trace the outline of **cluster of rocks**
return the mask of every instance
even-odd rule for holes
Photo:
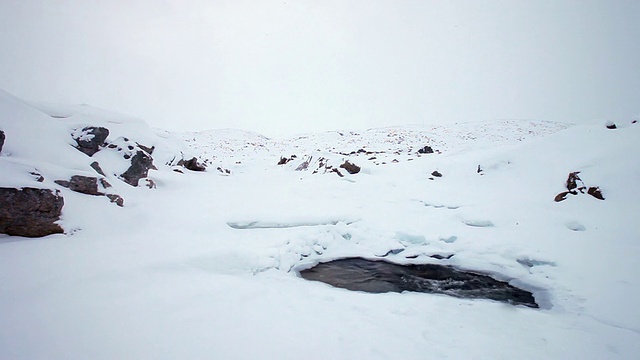
[[[111,188],[111,184],[104,178],[90,177],[79,175],[74,175],[68,180],[54,180],[55,183],[72,191],[88,195],[97,196],[105,196],[113,203],[121,207],[124,206],[124,199],[119,195],[115,194],[105,193],[106,189]]]
[[[60,190],[43,188],[23,187],[25,188],[0,188],[0,233],[16,236],[38,237],[64,232],[58,223],[65,202]],[[120,174],[114,173],[114,177],[134,187],[139,187],[143,181],[148,188],[155,188],[155,183],[148,176],[150,170],[157,170],[152,155],[155,149],[130,140],[125,137],[119,137],[111,141],[107,140],[110,134],[110,130],[104,127],[87,126],[74,130],[71,134],[76,149],[91,158],[98,152],[107,150],[119,153],[129,164],[128,168]],[[88,176],[84,174],[75,174],[69,178],[53,180],[56,185],[81,194],[106,197],[110,202],[122,207],[125,202],[122,196],[111,192],[112,186],[107,179],[107,175],[98,161],[92,161],[90,166],[98,176]],[[181,159],[176,165],[192,171],[205,171],[207,165],[200,163],[195,157],[189,160]],[[30,173],[36,182],[45,183],[45,177],[39,171],[35,170]],[[6,134],[0,129],[0,152],[4,144]]]
[[[335,173],[340,177],[344,177],[343,172],[339,169],[342,169],[348,173],[353,175],[358,173],[362,170],[359,166],[347,160],[337,167],[333,166],[330,159],[323,157],[319,157],[314,160],[314,156],[307,156],[295,169],[295,171],[307,171],[311,166],[313,169],[313,174],[318,174]],[[285,165],[298,158],[295,154],[288,158],[281,157],[277,165]]]
[[[554,199],[555,202],[560,202],[566,200],[567,196],[570,195],[587,194],[592,196],[597,199],[601,200],[605,200],[601,190],[598,186],[587,187],[579,176],[580,171],[569,173],[568,177],[565,183],[567,190],[556,195]]]

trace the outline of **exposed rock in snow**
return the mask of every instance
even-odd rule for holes
[[[101,149],[104,145],[105,141],[109,134],[109,129],[102,127],[89,126],[84,128],[80,131],[75,131],[72,135],[77,144],[76,148],[87,155],[91,157]]]
[[[99,174],[103,176],[106,176],[104,172],[97,161],[95,161],[90,164],[91,168],[92,168]]]
[[[589,187],[587,191],[588,194],[600,200],[605,200],[605,199],[599,187]]]
[[[5,134],[1,129],[0,132],[0,151],[1,153],[4,144],[5,138]]]
[[[356,174],[360,172],[361,168],[358,166],[352,163],[347,160],[342,165],[341,163],[340,168],[342,168],[346,170],[349,174]]]
[[[206,170],[206,167],[202,164],[199,163],[196,157],[194,157],[188,160],[181,159],[177,164],[177,165],[182,166],[189,170],[198,172],[202,172]]]
[[[559,202],[564,201],[569,194],[574,195],[583,194],[587,193],[597,199],[601,200],[605,200],[605,199],[600,188],[596,186],[587,188],[587,187],[579,176],[580,171],[569,173],[568,177],[565,183],[565,187],[566,187],[568,191],[561,192],[555,196],[554,201]],[[578,186],[578,182],[580,182],[580,186]]]
[[[153,158],[142,151],[137,151],[136,155],[131,158],[131,165],[125,172],[120,175],[123,180],[127,183],[133,186],[138,186],[139,180],[148,176],[148,171],[155,168],[153,164]]]
[[[68,180],[55,180],[54,182],[59,185],[64,187],[76,192],[84,194],[97,196],[105,194],[99,190],[98,185],[98,179],[95,177],[90,177],[78,175],[74,175]],[[101,185],[106,188],[111,186],[105,179],[101,179]]]
[[[48,189],[26,188],[0,188],[0,233],[16,236],[33,237],[40,237],[52,234],[62,233],[63,229],[55,222],[59,220],[64,203],[63,197],[59,195],[59,192]]]
[[[424,147],[419,149],[417,152],[419,154],[430,154],[434,153],[434,150],[429,146],[424,146]]]

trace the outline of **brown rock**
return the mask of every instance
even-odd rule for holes
[[[76,148],[87,155],[92,156],[100,150],[109,134],[109,129],[102,127],[93,127],[92,126],[83,128],[81,136],[74,138],[77,144]]]
[[[147,177],[149,169],[155,168],[153,165],[153,159],[148,155],[142,151],[138,151],[131,160],[131,165],[121,176],[124,181],[130,185],[134,186],[138,186],[139,180]]]
[[[348,161],[344,161],[346,162],[339,166],[344,169],[350,174],[356,174],[360,172],[361,168],[358,166]]]
[[[588,194],[600,200],[605,200],[601,191],[599,187],[589,187],[587,191]]]
[[[94,177],[89,177],[77,175],[73,175],[69,181],[63,180],[55,180],[54,182],[59,185],[69,189],[76,192],[94,196],[103,195],[103,193],[98,190],[98,179]]]
[[[63,229],[55,222],[59,220],[64,203],[64,198],[58,194],[60,192],[49,189],[24,188],[20,189],[14,188],[0,188],[0,233],[16,236],[33,237],[40,237],[52,234],[62,233]]]
[[[566,192],[562,192],[556,195],[554,199],[555,202],[560,202],[565,200],[567,196],[568,195],[572,192],[568,191],[564,191]]]
[[[581,172],[577,171],[579,172],[573,172],[569,174],[567,179],[566,182],[566,187],[568,190],[572,190],[576,188],[577,188],[577,181],[582,181],[578,175]]]

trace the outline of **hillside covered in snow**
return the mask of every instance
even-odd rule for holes
[[[285,139],[270,139],[259,134],[230,129],[174,134],[150,128],[144,121],[86,106],[28,103],[2,91],[0,99],[0,359],[103,359],[126,358],[159,359],[328,359],[477,359],[500,358],[535,359],[630,359],[640,354],[640,312],[634,304],[640,293],[639,266],[632,257],[640,251],[640,165],[640,125],[631,119],[610,124],[573,125],[553,122],[508,120],[432,126],[420,125],[307,134]],[[521,302],[490,295],[483,289],[467,287],[467,274],[482,276],[480,281],[526,292],[532,299]],[[393,271],[425,271],[430,266],[465,272],[462,278],[427,279],[408,272],[394,278],[366,261],[395,266]],[[356,258],[345,278],[318,273],[317,264]]]

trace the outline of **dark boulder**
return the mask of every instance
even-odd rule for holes
[[[356,174],[360,172],[361,168],[358,166],[348,161],[344,161],[346,162],[339,166],[344,169],[350,174]]]
[[[136,142],[136,145],[141,149],[148,153],[150,155],[152,155],[155,149],[155,146],[149,147],[143,145]]]
[[[277,165],[284,165],[288,163],[288,162],[292,160],[293,159],[289,158],[281,157]]]
[[[103,176],[106,176],[102,169],[97,161],[95,161],[90,164],[90,165],[97,173]]]
[[[105,196],[112,202],[110,203],[114,203],[119,206],[122,207],[124,206],[124,200],[120,195],[114,194],[106,194]]]
[[[102,192],[98,191],[98,179],[95,177],[89,177],[77,175],[73,175],[69,181],[63,180],[55,180],[54,182],[59,185],[79,193],[96,196],[100,195],[104,195]],[[104,187],[104,181],[103,184]]]
[[[33,237],[40,237],[52,234],[62,233],[63,229],[55,222],[59,220],[64,203],[63,197],[59,195],[59,192],[48,189],[24,188],[20,189],[12,188],[0,188],[0,233],[16,236]]]
[[[566,182],[566,187],[568,190],[572,190],[576,188],[577,188],[577,181],[582,181],[578,175],[581,172],[577,171],[579,172],[573,172],[569,174],[567,179]]]
[[[560,202],[566,200],[567,195],[568,195],[572,192],[568,191],[564,191],[566,192],[562,192],[556,195],[554,199],[555,202]]]
[[[123,180],[127,183],[132,186],[138,186],[139,180],[147,177],[149,169],[155,169],[155,166],[153,164],[153,158],[148,155],[142,151],[138,151],[131,159],[131,165],[124,173],[120,175]]]
[[[417,153],[422,154],[429,154],[434,153],[434,150],[429,146],[425,146],[417,151],[419,152]]]
[[[182,166],[189,170],[193,171],[202,172],[206,170],[206,167],[198,162],[195,156],[189,160],[187,160],[181,159],[178,163],[178,165]]]
[[[432,176],[436,177],[440,177],[444,176],[439,172],[437,171],[433,171],[431,174]]]
[[[78,137],[74,138],[77,144],[76,148],[87,155],[92,156],[100,150],[109,134],[109,129],[102,127],[84,127],[81,133]]]
[[[615,123],[610,122],[606,124],[606,128],[609,129],[617,129],[617,127]]]
[[[605,200],[605,199],[599,187],[589,187],[587,191],[588,194],[600,200]]]
[[[1,153],[4,144],[5,138],[5,134],[1,129],[0,132],[0,151]]]

